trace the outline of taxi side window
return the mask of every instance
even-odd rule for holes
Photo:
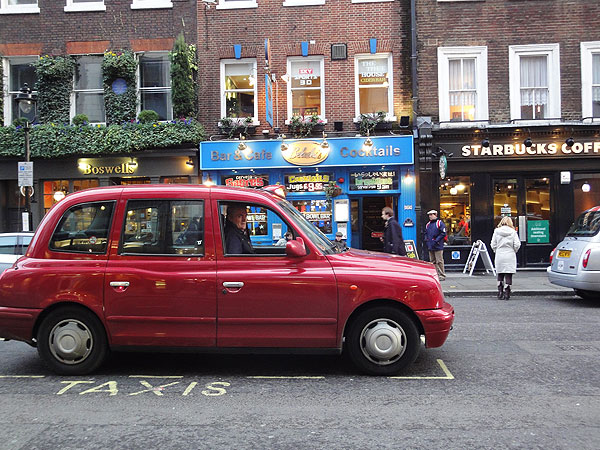
[[[127,204],[126,214],[122,234],[120,254],[173,255],[204,255],[204,202],[200,200],[130,200]]]
[[[114,201],[107,202],[87,203],[74,206],[65,212],[53,234],[49,244],[50,249],[55,251],[93,253],[98,254],[106,253],[108,240],[108,236],[111,224],[114,207]]]

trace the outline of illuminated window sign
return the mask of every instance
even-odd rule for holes
[[[287,192],[291,193],[296,192],[323,192],[326,184],[333,179],[332,174],[316,173],[297,173],[299,174],[285,175],[285,185]]]
[[[316,227],[326,234],[332,234],[332,203],[328,200],[300,200],[298,201],[292,201],[293,206],[310,222]]]
[[[398,176],[397,171],[368,171],[354,172],[350,173],[350,191],[386,190],[398,190]]]
[[[269,179],[268,175],[256,175],[244,175],[222,176],[221,180],[221,184],[227,186],[239,187],[254,188],[259,188],[269,185]]]

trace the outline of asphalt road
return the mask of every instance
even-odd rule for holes
[[[439,349],[422,350],[414,366],[398,378],[360,376],[344,358],[305,356],[248,356],[117,354],[95,375],[87,377],[58,377],[48,372],[38,358],[36,350],[22,343],[0,342],[0,449],[193,448],[279,449],[314,448],[440,448],[449,449],[481,448],[600,449],[600,303],[562,296],[545,298],[523,297],[507,302],[484,298],[451,299],[457,313],[455,328],[445,346]]]

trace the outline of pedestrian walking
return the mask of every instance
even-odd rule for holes
[[[425,227],[425,242],[428,248],[430,261],[435,265],[438,275],[441,281],[445,280],[446,276],[445,272],[443,256],[444,243],[447,235],[446,231],[446,227],[443,221],[438,218],[438,214],[436,210],[431,210],[427,212],[429,220]]]
[[[520,247],[521,243],[510,217],[507,216],[502,218],[498,226],[494,231],[491,242],[491,247],[495,254],[495,265],[497,273],[498,287],[498,299],[502,299],[509,300],[511,295],[512,277],[516,270],[517,259],[516,254]]]
[[[391,207],[384,207],[382,210],[382,219],[386,221],[385,226],[383,240],[383,252],[395,254],[402,256],[406,256],[406,250],[401,227],[395,218],[393,210]]]

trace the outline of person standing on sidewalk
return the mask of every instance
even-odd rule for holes
[[[397,220],[395,219],[393,209],[390,207],[384,207],[382,210],[382,219],[386,221],[385,225],[384,234],[382,240],[384,245],[383,248],[383,252],[387,253],[396,254],[402,256],[406,256],[406,250],[401,227]]]
[[[438,218],[438,214],[436,210],[431,210],[427,212],[429,221],[426,225],[425,230],[425,240],[429,253],[429,259],[435,266],[439,277],[442,282],[446,277],[443,257],[444,242],[447,235],[444,222]]]
[[[491,242],[491,247],[495,254],[495,265],[497,273],[498,287],[498,299],[502,299],[509,300],[511,293],[512,277],[516,270],[516,262],[517,264],[516,254],[520,247],[521,243],[510,217],[507,216],[502,218],[498,226],[494,231]]]

